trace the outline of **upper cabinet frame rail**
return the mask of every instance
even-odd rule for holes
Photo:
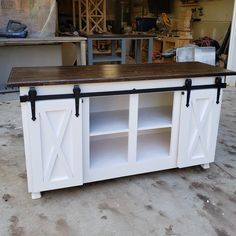
[[[79,99],[85,97],[93,97],[104,96],[117,95],[136,94],[149,93],[160,92],[183,91],[187,91],[187,97],[186,106],[189,107],[190,97],[191,90],[213,89],[217,89],[216,104],[219,104],[220,92],[221,88],[226,88],[226,83],[222,83],[222,77],[216,77],[215,84],[202,85],[198,85],[192,86],[192,79],[185,79],[185,85],[178,87],[153,88],[151,89],[135,89],[129,90],[109,91],[99,92],[81,93],[81,89],[80,89],[79,85],[75,85],[73,89],[73,93],[69,94],[44,95],[37,95],[37,90],[33,87],[31,87],[27,95],[20,96],[20,103],[26,102],[30,102],[31,104],[32,120],[34,121],[36,120],[35,113],[36,108],[35,107],[35,101],[49,100],[66,99],[70,99],[75,98],[75,116],[78,117],[79,115]]]

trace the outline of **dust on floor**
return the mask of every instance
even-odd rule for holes
[[[91,236],[122,235],[133,236],[142,235],[212,236],[218,236],[235,235],[236,229],[236,88],[229,88],[225,90],[222,110],[216,154],[216,162],[212,164],[209,170],[202,170],[199,166],[183,169],[176,169],[88,184],[83,186],[53,191],[45,192],[40,200],[32,200],[27,192],[20,105],[15,95],[0,95],[0,232],[0,236],[11,235],[70,235]]]

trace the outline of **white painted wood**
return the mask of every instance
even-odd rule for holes
[[[153,160],[160,158],[162,159],[166,157],[169,157],[170,143],[170,131],[166,131],[168,132],[154,133],[140,133],[138,134],[137,153],[137,161],[145,161],[149,159],[155,159]]]
[[[80,185],[84,183],[173,168],[200,165],[206,168],[208,163],[214,161],[214,157],[220,110],[220,104],[216,105],[216,89],[196,90],[191,91],[190,108],[186,108],[186,91],[183,96],[180,91],[168,93],[137,94],[86,98],[80,99],[80,118],[75,118],[75,103],[74,99],[53,100],[36,102],[36,121],[31,121],[31,103],[22,103],[22,114],[24,133],[26,162],[29,192],[36,198],[41,191]],[[92,84],[80,85],[82,92],[110,91],[176,86],[184,85],[185,78],[180,80],[121,82],[114,83]],[[36,88],[38,95],[72,93],[73,85],[60,85],[56,86],[40,86]],[[24,87],[20,89],[20,94],[25,96],[30,88]],[[207,78],[203,84],[214,83],[214,78]],[[202,84],[193,79],[193,85]]]
[[[40,199],[41,197],[41,193],[39,192],[33,192],[35,193],[31,193],[31,196],[32,200]]]
[[[131,164],[127,162],[120,163],[118,168],[115,166],[110,165],[109,168],[105,167],[95,168],[89,170],[84,177],[84,183],[86,183],[103,180],[115,178],[132,175],[158,171],[167,169],[176,168],[176,160],[169,156],[164,156],[166,157],[155,159],[148,159],[145,161],[138,161]]]
[[[131,96],[130,94],[129,109],[129,128],[128,153],[128,161],[130,164],[136,162],[137,144],[137,139],[138,121],[138,111],[139,99],[139,95],[137,94],[132,94]]]
[[[128,132],[128,128],[129,112],[128,110],[119,110],[115,111],[111,111],[99,112],[90,113],[90,136],[100,135],[113,133],[122,132]]]
[[[139,105],[139,106],[138,129],[140,130],[151,129],[169,127],[171,127],[171,119],[173,99],[173,93],[171,92],[166,92],[164,93],[156,93],[140,94]]]
[[[80,51],[81,65],[86,65],[86,42],[85,41],[81,41],[80,44]]]
[[[77,55],[77,65],[86,65],[86,43],[85,41],[81,41],[81,42],[74,44],[76,45],[77,53],[76,51]]]
[[[170,156],[177,167],[178,149],[179,137],[180,127],[180,123],[181,99],[181,91],[177,91],[175,92],[174,93],[173,101],[172,118],[171,136],[170,147]]]
[[[165,128],[171,126],[172,122],[176,122],[177,118],[173,114],[172,116],[172,104],[181,104],[175,100],[180,100],[180,96],[173,96],[173,93],[168,93],[160,95],[156,93],[145,96],[134,94],[129,96],[130,98],[123,96],[118,96],[98,98],[90,98],[92,109],[90,106],[90,111],[93,110],[111,110],[117,108],[126,108],[129,101],[129,123],[128,146],[128,156],[127,153],[127,136],[123,133],[114,132],[110,135],[92,136],[86,138],[86,158],[90,158],[90,165],[86,165],[84,175],[84,182],[88,182],[124,176],[134,174],[143,173],[147,171],[152,171],[176,167],[177,145],[178,128],[177,126],[171,138],[172,128],[164,129]],[[160,114],[165,114],[167,108],[168,110],[168,118],[164,119],[156,117],[151,123],[153,127],[148,126],[144,129],[150,129],[145,131],[138,131],[138,112],[143,111],[147,109],[152,110],[158,110]],[[141,117],[141,124],[148,124],[147,116],[145,115],[143,120]],[[161,125],[160,120],[168,121],[167,125]],[[178,118],[180,106],[175,109]],[[92,119],[90,119],[90,126],[94,126],[92,124]],[[149,107],[158,105],[161,107]],[[90,144],[90,156],[88,149]],[[171,107],[166,107],[167,103]],[[140,104],[142,108],[138,109]],[[88,113],[85,119],[88,119]],[[159,101],[155,101],[158,97]],[[159,114],[154,112],[154,115]],[[142,101],[139,100],[141,96]],[[156,119],[157,124],[154,123]]]
[[[113,91],[128,90],[139,89],[158,88],[175,87],[180,86],[184,86],[185,81],[185,77],[181,79],[160,80],[140,81],[119,82],[115,82],[115,86],[114,87],[114,83],[101,83],[85,84],[81,84],[81,89],[84,93],[87,92],[98,92]],[[205,78],[192,78],[192,85],[199,85],[214,84],[215,82],[215,77],[207,77]],[[110,76],[111,76],[112,79],[112,73]]]
[[[45,95],[52,94],[50,95],[61,94],[67,94],[72,93],[74,86],[75,85],[58,85],[56,86],[52,85],[49,85],[45,86],[38,86],[36,87],[37,91],[37,95]],[[21,96],[26,95],[28,95],[28,92],[30,87],[21,87],[20,90],[20,94]]]
[[[31,192],[33,191],[33,173],[31,159],[30,139],[30,133],[31,135],[29,128],[29,115],[27,103],[21,103],[21,110],[22,116],[23,130],[24,144],[25,156],[27,175],[27,177],[28,191]],[[21,88],[20,89],[21,91]]]
[[[201,167],[205,170],[209,169],[210,168],[210,164],[208,163],[204,164],[202,164]]]
[[[119,95],[115,96],[110,96],[98,97],[94,97],[90,99],[90,112],[96,112],[111,111],[124,110],[128,110],[129,108],[129,95]]]
[[[98,83],[84,84],[80,84],[81,92],[85,93],[92,92],[116,91],[123,90],[131,90],[134,88],[139,89],[158,88],[162,88],[179,86],[183,86],[185,82],[185,78],[181,79],[160,80],[144,81],[140,81],[120,82],[116,82],[114,87],[114,83]],[[37,86],[37,95],[58,94],[67,94],[72,92],[74,85],[72,84],[70,85],[57,85]],[[197,78],[199,79],[193,78],[192,81],[192,85],[198,85],[215,84],[215,77],[209,77],[207,78]],[[27,95],[28,93],[29,87],[21,87],[21,95]],[[107,96],[103,98],[108,98],[116,100],[116,99],[112,98],[117,96]],[[90,110],[93,112],[99,111],[103,111],[102,105],[100,110]],[[97,102],[101,97],[91,98],[92,99],[96,99]],[[121,104],[128,104],[128,101],[123,102],[122,100]],[[122,109],[128,109],[127,105],[125,108],[119,108]],[[126,97],[123,95],[119,97]],[[114,109],[117,110],[118,108]]]
[[[65,99],[63,100],[40,101],[36,102],[36,121],[28,120],[29,124],[30,138],[30,147],[31,151],[30,162],[32,169],[32,173],[33,185],[32,192],[39,192],[45,190],[74,186],[83,184],[82,151],[82,121],[81,116],[77,118],[75,115],[75,103],[73,99]],[[27,116],[31,115],[31,110],[30,103],[28,103],[28,109]],[[82,110],[80,105],[80,115]]]
[[[122,177],[133,175],[141,174],[150,172],[154,172],[162,170],[176,168],[176,164],[177,163],[173,162],[173,159],[169,157],[162,158],[164,159],[159,158],[155,160],[148,160],[144,162],[140,161],[141,162],[137,162],[132,165],[128,164],[129,163],[120,164],[118,169],[117,166],[110,166],[109,169],[105,167],[103,168],[95,168],[91,171],[89,171],[87,175],[84,178],[84,183],[88,183],[98,181],[117,178]]]
[[[82,135],[83,151],[83,178],[85,182],[86,176],[90,175],[89,174],[90,168],[90,98],[83,98],[83,108],[82,119],[83,123],[82,127],[83,131]]]
[[[126,136],[122,137],[113,137],[110,135],[104,137],[104,139],[96,140],[91,140],[90,145],[90,168],[93,168],[106,167],[108,172],[109,172],[109,167],[112,166],[116,166],[118,169],[120,164],[127,162],[128,162],[128,136],[126,133]]]
[[[165,92],[161,93],[148,93],[140,94],[139,103],[139,108],[159,107],[166,106],[172,106],[173,102],[173,92]]]
[[[128,132],[129,112],[129,95],[123,95],[121,96],[116,96],[100,97],[90,98],[90,134],[91,136],[107,134],[113,133]]]
[[[84,172],[84,183],[102,180],[137,174],[172,168],[176,167],[176,157],[174,158],[169,156],[168,151],[163,155],[159,155],[158,149],[157,151],[158,158],[147,158],[142,161],[136,159],[137,157],[135,156],[135,160],[127,156],[127,135],[123,134],[115,134],[117,135],[99,136],[93,137],[91,142],[94,149],[93,141],[97,142],[96,153],[93,149],[94,155],[92,161],[92,166]],[[153,131],[155,135],[159,135],[160,138],[163,133],[165,134],[165,128],[160,130],[150,131],[144,131],[152,133]],[[148,152],[147,148],[144,152],[146,151]],[[139,149],[139,146],[136,147]],[[144,154],[147,156],[147,153]]]
[[[229,49],[228,61],[227,68],[234,71],[236,70],[236,63],[235,59],[236,51],[236,5],[234,2],[234,7],[232,23],[231,28],[230,42]],[[228,76],[227,79],[227,83],[231,86],[236,86],[236,76]]]
[[[207,90],[196,90],[191,92],[190,106],[186,108],[186,93],[182,97],[180,128],[179,142],[178,167],[184,167],[213,162],[215,153],[216,141],[218,128],[220,113],[220,109],[221,105],[216,103],[216,91],[212,89]]]
[[[143,108],[139,109],[138,128],[138,130],[154,129],[158,128],[162,128],[171,127],[172,125],[172,107],[166,106],[162,106],[164,107],[151,107]]]

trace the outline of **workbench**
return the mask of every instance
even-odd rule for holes
[[[235,72],[197,62],[183,62],[185,63],[114,65],[103,65],[66,67],[13,68],[8,82],[8,86],[19,86],[22,115],[28,187],[33,199],[40,198],[43,191],[82,185],[86,183],[137,174],[175,168],[179,168],[200,165],[204,168],[209,168],[209,164],[214,160],[222,97],[222,89],[226,87],[225,76],[236,75]]]
[[[65,63],[62,56],[63,50],[67,50],[68,45],[72,44],[76,46],[72,47],[72,52],[65,52],[64,55],[68,57],[71,55],[73,59],[71,59],[71,65],[74,65],[74,58],[77,59],[77,65],[86,65],[86,38],[82,37],[50,37],[48,38],[36,38],[14,39],[10,39],[0,38],[0,69],[1,73],[0,78],[0,91],[5,89],[7,80],[11,71],[12,67],[33,66],[61,66]]]
[[[88,65],[92,65],[97,62],[120,62],[121,64],[125,64],[126,62],[126,48],[127,40],[134,40],[135,42],[135,59],[136,63],[141,63],[142,61],[141,57],[142,45],[142,40],[148,40],[148,63],[152,63],[153,42],[153,38],[157,36],[153,34],[140,33],[118,34],[112,34],[108,33],[100,34],[85,34],[84,32],[83,36],[87,38],[87,45],[88,61]],[[93,42],[96,41],[111,41],[111,54],[109,55],[94,55],[93,46]],[[116,50],[115,46],[117,41],[119,41],[121,46],[121,55],[119,56],[116,54]]]

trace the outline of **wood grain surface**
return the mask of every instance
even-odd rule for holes
[[[108,65],[79,66],[63,67],[40,67],[18,68],[13,68],[8,81],[8,86],[33,86],[46,85],[69,84],[93,83],[106,82],[136,81],[145,80],[155,80],[168,79],[187,78],[202,77],[217,76],[236,75],[236,72],[231,71],[218,67],[212,66],[198,62],[181,62],[179,63],[171,63],[149,64]]]

